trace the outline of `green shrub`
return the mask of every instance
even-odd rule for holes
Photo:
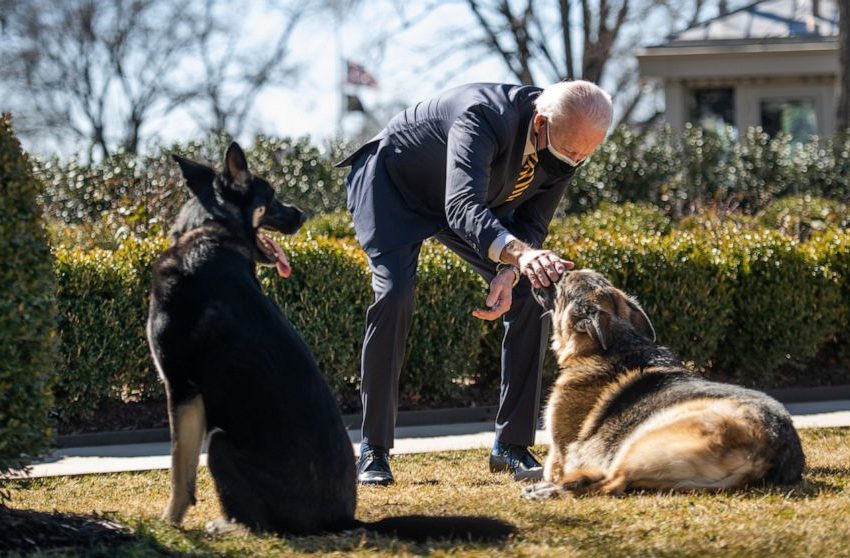
[[[840,286],[841,305],[839,310],[842,314],[838,321],[839,325],[834,346],[834,353],[842,362],[844,366],[850,368],[850,230],[839,231],[833,230],[815,238],[807,244],[807,248],[811,251],[812,257],[836,276]]]
[[[809,382],[799,367],[836,337],[847,339],[846,322],[850,305],[850,241],[845,231],[817,237],[804,246],[775,232],[716,226],[691,232],[673,231],[666,235],[634,233],[631,229],[578,242],[554,241],[548,245],[583,266],[598,270],[642,303],[656,328],[659,341],[712,376],[762,387]],[[106,400],[143,399],[163,393],[151,365],[144,334],[151,262],[165,246],[162,240],[127,240],[118,251],[57,249],[56,275],[58,284],[64,359],[56,392],[59,417],[64,419],[87,416]],[[470,382],[487,389],[498,379],[502,325],[482,322],[469,314],[486,297],[487,287],[466,264],[441,246],[426,242],[420,258],[415,312],[401,384],[404,401],[446,405],[457,395],[460,386]],[[280,279],[272,268],[262,268],[259,275],[266,291],[277,300],[311,348],[334,391],[348,408],[357,406],[365,312],[372,299],[368,269],[364,255],[354,239],[296,236],[281,241],[294,268],[291,279]],[[547,378],[555,371],[549,354],[546,365]]]
[[[803,146],[797,146],[797,159],[796,164],[800,166],[799,184],[795,184],[794,193],[807,192],[815,195],[846,200],[850,199],[850,182],[848,178],[850,174],[850,133],[845,133],[818,140],[817,137]]]
[[[215,168],[220,168],[223,153],[230,140],[225,134],[209,137],[205,142],[193,142],[183,145],[176,144],[145,157],[137,157],[124,153],[118,153],[99,163],[83,163],[76,159],[61,161],[57,158],[37,161],[36,174],[46,185],[40,200],[48,217],[60,226],[51,227],[53,245],[70,242],[98,248],[116,249],[124,239],[135,236],[156,237],[166,233],[188,194],[184,180],[177,165],[171,158],[172,152],[197,161],[207,161]],[[283,199],[313,213],[336,211],[345,209],[345,189],[343,181],[348,169],[337,169],[332,164],[341,157],[345,144],[331,142],[322,149],[313,145],[309,139],[271,138],[259,136],[246,151],[253,172],[267,179]],[[62,225],[73,225],[71,231]]]
[[[322,149],[312,144],[309,137],[297,139],[258,136],[247,152],[252,172],[267,179],[276,189],[282,199],[314,214],[344,210],[346,206],[346,193],[344,181],[349,168],[336,168],[333,164],[343,158],[347,145],[341,142],[326,144]],[[220,155],[214,161],[220,160]]]
[[[42,186],[31,176],[31,168],[12,129],[10,115],[3,115],[0,119],[0,476],[9,469],[24,467],[45,449],[49,434],[47,417],[51,402],[49,390],[54,374],[56,341],[55,305],[53,291],[52,262],[41,212],[35,200]],[[0,505],[4,497],[0,492]]]
[[[551,223],[548,238],[550,243],[576,242],[605,236],[627,234],[642,235],[655,234],[664,235],[671,229],[671,220],[661,209],[650,204],[626,202],[619,204],[608,202],[602,202],[597,209],[556,219]]]
[[[353,238],[355,235],[352,217],[350,213],[346,211],[336,211],[329,213],[321,213],[312,217],[306,221],[298,233],[311,238],[321,236],[336,238]]]
[[[161,392],[150,357],[145,335],[151,264],[165,247],[163,239],[142,241],[129,239],[116,251],[57,248],[55,268],[63,361],[55,391],[58,418],[64,422],[90,418],[105,400],[140,400],[158,396]]]
[[[786,235],[804,242],[814,233],[822,232],[829,228],[847,228],[850,224],[850,211],[846,203],[836,200],[804,194],[796,196],[788,196],[771,201],[758,215],[758,222],[766,228],[777,230]]]
[[[716,363],[719,370],[746,384],[776,384],[780,379],[775,374],[782,364],[800,365],[812,356],[837,333],[848,301],[842,299],[836,274],[817,261],[810,252],[801,248],[797,242],[772,231],[741,232],[733,230],[719,233],[713,240],[727,262],[735,268],[734,309],[732,321],[718,352]]]

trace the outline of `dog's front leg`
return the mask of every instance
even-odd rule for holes
[[[204,406],[200,394],[173,407],[169,400],[169,415],[171,431],[171,494],[169,502],[162,516],[164,520],[174,525],[180,524],[189,506],[194,505],[197,469],[201,448],[206,431],[206,423]]]
[[[564,461],[559,447],[554,443],[550,445],[549,452],[545,461],[543,473],[543,479],[551,483],[558,483],[564,472]]]

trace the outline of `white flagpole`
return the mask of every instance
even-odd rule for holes
[[[346,109],[345,85],[346,79],[346,70],[342,44],[342,2],[345,0],[332,0],[333,21],[334,33],[334,43],[336,63],[337,89],[338,89],[339,105],[336,127],[336,139],[341,139],[343,135],[343,119],[345,115]]]

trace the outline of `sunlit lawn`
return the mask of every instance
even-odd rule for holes
[[[850,556],[850,428],[801,431],[809,463],[802,483],[781,489],[697,495],[631,494],[622,498],[595,497],[531,503],[518,498],[520,486],[505,475],[491,475],[486,468],[486,450],[397,456],[392,460],[398,483],[388,488],[363,488],[359,494],[358,518],[366,520],[401,514],[490,514],[514,523],[520,530],[508,543],[491,545],[434,541],[422,546],[364,533],[282,539],[249,535],[211,536],[203,531],[204,524],[219,514],[211,479],[206,469],[200,471],[198,505],[189,512],[184,530],[170,528],[157,519],[167,499],[168,471],[41,479],[12,485],[12,507],[40,510],[106,514],[134,528],[139,536],[136,544],[106,551],[104,555],[159,555],[166,553],[201,555],[264,556],[323,554],[383,555],[420,554],[479,556],[815,556]]]

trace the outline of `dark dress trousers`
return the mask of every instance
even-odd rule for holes
[[[489,283],[496,273],[496,263],[488,257],[488,248],[499,235],[507,231],[534,247],[540,247],[570,176],[548,176],[538,164],[532,181],[519,196],[511,196],[524,160],[524,150],[539,88],[504,84],[478,83],[457,87],[399,113],[380,133],[339,164],[352,167],[347,180],[348,209],[352,212],[356,235],[369,258],[375,301],[368,309],[361,365],[364,442],[386,448],[393,447],[399,377],[412,316],[418,254],[423,240],[434,237],[463,258]],[[541,367],[548,334],[542,310],[531,297],[529,282],[524,279],[514,288],[512,307],[503,317],[505,328],[501,357],[502,377],[499,409],[496,420],[496,437],[502,443],[532,445],[539,408]]]

